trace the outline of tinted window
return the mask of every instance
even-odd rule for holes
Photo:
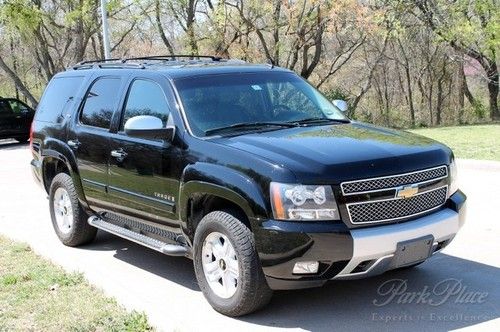
[[[8,102],[4,100],[0,100],[0,115],[5,115],[13,113],[10,107]]]
[[[169,113],[168,105],[162,89],[157,83],[151,81],[141,80],[135,80],[132,84],[129,93],[126,104],[121,127],[122,129],[127,120],[134,116],[143,115],[151,115],[160,118],[163,122],[164,125],[166,125]]]
[[[9,100],[9,103],[12,110],[15,114],[27,113],[30,109],[24,104],[19,101],[15,100]]]
[[[120,87],[120,79],[116,78],[101,78],[94,82],[86,96],[80,119],[81,123],[91,126],[105,128],[109,128],[112,116],[118,100],[119,96],[118,92]]]
[[[313,98],[307,95],[301,90],[297,88],[296,83],[288,82],[282,82],[278,84],[274,82],[269,82],[265,84],[267,90],[269,91],[271,102],[277,111],[300,110],[312,117],[320,117],[323,115],[314,102]]]
[[[178,79],[175,83],[178,91],[189,123],[195,135],[200,136],[205,136],[207,131],[218,128],[239,124],[261,122],[268,122],[291,123],[313,118],[345,119],[344,115],[338,110],[320,93],[308,83],[293,73],[273,72],[265,73],[252,73],[211,75]]]
[[[50,122],[58,122],[65,108],[72,103],[73,99],[76,95],[84,81],[84,77],[61,77],[52,79],[45,91],[36,113],[36,120]]]

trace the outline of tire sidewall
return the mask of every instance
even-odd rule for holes
[[[49,206],[52,223],[55,231],[58,237],[63,243],[67,243],[71,241],[75,236],[77,231],[76,223],[78,222],[80,210],[79,202],[75,198],[73,194],[75,191],[75,189],[70,176],[64,173],[59,173],[54,179],[51,185],[49,195]],[[59,228],[55,216],[54,203],[54,199],[55,193],[58,188],[62,188],[66,190],[70,199],[71,205],[73,212],[73,224],[70,232],[66,233],[62,233]]]
[[[209,217],[209,219],[202,221],[196,230],[194,252],[194,265],[199,286],[206,297],[209,303],[216,307],[219,307],[229,311],[240,303],[243,295],[243,289],[247,281],[243,278],[244,274],[244,270],[242,264],[242,258],[241,248],[238,243],[235,242],[234,236],[230,230],[226,228],[224,224],[219,223],[213,218]],[[236,253],[238,260],[239,277],[236,293],[231,297],[226,299],[218,296],[212,290],[205,277],[202,260],[202,252],[203,244],[207,236],[213,232],[218,232],[227,236]]]

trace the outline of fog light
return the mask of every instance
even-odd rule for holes
[[[319,266],[319,262],[317,261],[305,261],[303,262],[299,262],[295,263],[293,270],[293,274],[314,274],[318,272]]]

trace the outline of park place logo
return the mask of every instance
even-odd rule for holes
[[[477,304],[484,303],[489,293],[471,290],[458,279],[448,278],[430,286],[425,284],[419,291],[408,291],[408,280],[400,279],[390,279],[381,284],[377,290],[379,298],[373,299],[372,303],[379,308],[391,304],[419,304],[433,306],[439,306],[450,301],[456,304]]]

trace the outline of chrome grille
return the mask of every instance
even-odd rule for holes
[[[372,223],[405,218],[421,214],[436,208],[442,205],[446,202],[447,194],[447,185],[439,188],[417,194],[410,198],[405,199],[401,198],[397,198],[382,200],[347,204],[347,207],[350,219],[353,224],[362,223]]]
[[[394,188],[409,184],[415,184],[428,182],[444,178],[448,175],[447,166],[439,166],[439,167],[403,174],[391,176],[345,182],[341,183],[341,188],[344,195],[349,195],[374,191],[377,191]]]

